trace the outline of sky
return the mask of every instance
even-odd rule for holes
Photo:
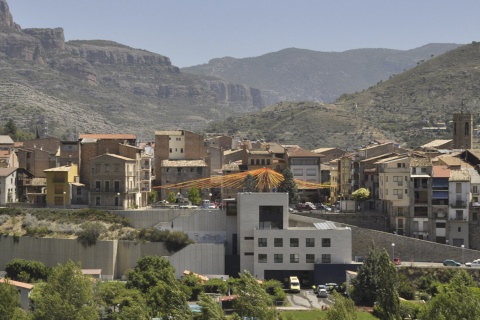
[[[480,1],[476,0],[289,0],[43,0],[7,0],[14,21],[24,28],[64,28],[65,40],[111,40],[134,48],[146,50],[169,57],[174,66],[184,67],[207,63],[210,59],[228,56],[236,58],[254,57],[292,47],[327,52],[341,52],[346,50],[362,48],[382,48],[406,50],[416,48],[429,43],[446,43],[467,44],[480,39]]]

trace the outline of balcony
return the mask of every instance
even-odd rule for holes
[[[458,200],[454,202],[449,205],[453,208],[466,208],[467,206],[467,205],[466,201],[460,200]]]

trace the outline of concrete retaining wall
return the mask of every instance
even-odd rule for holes
[[[181,277],[184,270],[190,270],[197,273],[224,274],[225,270],[224,260],[225,250],[223,244],[192,244],[170,256],[163,243],[149,242],[145,243],[130,241],[97,241],[95,245],[85,246],[75,239],[61,239],[26,237],[0,236],[0,270],[4,270],[8,262],[16,258],[39,261],[50,267],[60,264],[64,265],[69,260],[80,262],[83,269],[102,269],[102,279],[120,279],[128,269],[135,267],[138,259],[145,255],[153,255],[166,256],[170,261],[176,270],[175,276]]]

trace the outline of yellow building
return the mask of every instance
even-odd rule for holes
[[[78,180],[78,166],[74,164],[64,166],[43,170],[46,174],[47,178],[47,206],[51,207],[54,206],[67,208],[70,207],[70,200],[72,197],[71,189],[70,185]]]

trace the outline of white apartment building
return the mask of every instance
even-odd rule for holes
[[[448,218],[450,226],[450,231],[448,240],[451,245],[458,246],[464,245],[468,249],[468,213],[471,196],[470,181],[470,175],[468,170],[450,170],[449,189],[449,207]]]
[[[16,182],[17,176],[17,169],[19,168],[13,167],[8,167],[6,168],[0,168],[0,206],[4,206],[8,203],[17,202]]]
[[[379,184],[379,199],[385,201],[386,212],[393,217],[395,217],[395,224],[397,230],[400,225],[403,230],[404,218],[408,210],[410,202],[409,184],[410,182],[410,158],[406,155],[401,155],[380,160],[375,163],[377,169]]]

